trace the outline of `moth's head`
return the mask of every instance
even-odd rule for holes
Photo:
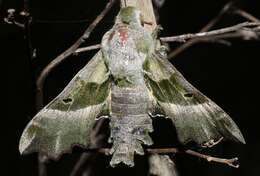
[[[116,22],[120,23],[129,24],[127,25],[134,24],[142,25],[142,18],[141,11],[134,7],[130,6],[127,7],[123,8],[122,8],[119,13],[117,17]]]

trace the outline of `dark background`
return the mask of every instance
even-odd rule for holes
[[[210,150],[206,150],[202,152],[226,158],[238,156],[240,161],[240,169],[235,169],[221,164],[209,163],[200,159],[184,155],[176,155],[175,159],[180,175],[186,176],[190,175],[233,176],[258,176],[260,167],[260,130],[258,120],[259,101],[256,97],[260,94],[257,86],[259,79],[259,68],[258,64],[260,46],[258,41],[243,41],[239,39],[234,39],[231,46],[208,43],[197,44],[177,57],[172,62],[185,77],[196,87],[222,107],[234,120],[240,128],[246,140],[246,145],[229,142],[224,142]],[[34,79],[46,65],[75,41],[104,6],[107,0],[88,1],[84,0],[73,1],[55,0],[39,0],[31,2],[30,7],[33,18],[32,33],[33,47],[36,48],[37,57],[32,60],[28,59],[28,50],[24,38],[22,29],[12,25],[4,24],[1,19],[0,31],[1,50],[0,55],[2,62],[8,61],[8,117],[1,117],[9,121],[3,125],[5,139],[1,140],[1,146],[7,146],[7,150],[1,151],[1,159],[7,161],[8,175],[37,175],[37,158],[36,154],[21,156],[18,151],[18,144],[20,136],[25,126],[36,112],[34,104],[35,92]],[[218,13],[218,12],[227,1],[223,0],[197,1],[181,0],[166,0],[165,4],[160,11],[160,24],[165,28],[160,36],[166,36],[192,32],[196,32]],[[71,79],[89,60],[96,51],[91,51],[77,56],[73,56],[55,69],[47,79],[45,86],[45,104],[57,95]],[[145,175],[148,168],[145,157],[136,157],[136,167],[131,169],[123,167],[112,169],[108,167],[109,157],[100,156],[101,161],[94,175]],[[152,134],[157,146],[162,147],[174,146],[174,131],[170,123],[166,120],[155,120],[155,130],[156,134]],[[82,151],[76,147],[71,155],[65,154],[59,162],[50,161],[48,169],[49,175],[69,175],[74,163]],[[111,26],[118,7],[114,8],[98,27],[87,41],[86,45],[99,43],[102,36]],[[237,3],[240,7],[259,18],[260,7],[256,0],[244,0]],[[14,8],[19,11],[23,9],[22,1],[12,0],[0,1],[1,18],[5,15],[5,9]],[[239,16],[227,15],[214,28],[232,25],[244,21]],[[87,19],[87,22],[68,23],[68,21]]]

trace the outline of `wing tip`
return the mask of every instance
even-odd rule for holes
[[[24,155],[32,152],[30,152],[30,147],[33,140],[33,138],[29,138],[25,135],[27,134],[26,131],[24,131],[20,139],[19,144],[19,151],[21,155]]]
[[[246,144],[245,138],[243,137],[242,133],[238,133],[240,134],[235,135],[236,140],[240,143],[245,144]]]
[[[20,155],[22,155],[26,154],[26,147],[25,147],[21,144],[19,144],[19,149]]]

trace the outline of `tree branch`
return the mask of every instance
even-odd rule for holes
[[[193,33],[195,34],[189,33],[191,34],[185,34],[176,36],[168,37],[161,37],[160,40],[164,42],[186,42],[186,40],[198,38],[202,39],[208,37],[216,36],[221,34],[225,34],[241,30],[241,29],[248,28],[249,31],[251,29],[249,28],[253,26],[255,27],[259,27],[260,25],[260,23],[258,22],[243,22],[245,23],[240,23],[236,25],[229,27],[224,28],[216,30],[214,30],[207,32]]]
[[[231,2],[227,3],[213,19],[209,21],[209,23],[204,26],[199,32],[205,32],[209,30],[224,16],[229,10],[232,6],[233,4],[232,0]],[[194,39],[192,39],[190,40],[174,50],[168,55],[168,59],[174,58],[175,57],[182,52],[193,45],[199,41],[200,40]]]
[[[152,0],[121,0],[121,7],[129,6],[133,6],[141,10],[142,14],[144,18],[144,21],[147,22],[144,26],[148,31],[152,32],[155,28],[157,26],[155,17],[153,9]]]
[[[177,148],[155,148],[151,149],[147,149],[144,151],[148,154],[179,154],[185,154],[193,156],[204,159],[209,162],[213,162],[225,164],[235,168],[238,168],[239,166],[237,157],[229,159],[227,159],[215,157],[208,155],[202,154],[198,152],[191,150],[181,150]],[[84,150],[87,152],[94,152],[101,153],[109,156],[110,150],[109,148],[93,148],[91,149]]]
[[[191,150],[187,150],[186,152],[185,150],[185,153],[190,155],[205,159],[209,162],[213,162],[225,164],[235,168],[239,168],[238,159],[237,157],[229,159],[220,158],[216,157],[214,157],[207,155],[196,152]]]
[[[160,40],[164,42],[185,42],[188,40],[190,40],[186,43],[192,44],[193,44],[194,40],[205,41],[213,41],[217,39],[241,37],[246,40],[252,39],[256,39],[257,37],[256,33],[260,32],[260,22],[243,22],[245,23],[240,23],[233,26],[219,29],[218,30],[214,30],[207,32],[194,33],[186,34],[170,37],[161,37]],[[100,48],[100,44],[90,46],[81,48],[75,51],[75,54],[91,50]],[[189,41],[192,41],[192,43],[189,43]],[[185,48],[187,47],[186,45]]]

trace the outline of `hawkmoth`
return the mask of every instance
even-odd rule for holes
[[[90,132],[98,117],[108,116],[110,123],[110,136],[109,141],[112,145],[111,151],[112,157],[110,165],[114,166],[121,162],[130,166],[134,166],[134,154],[144,154],[142,145],[150,145],[154,144],[149,134],[153,132],[152,117],[162,116],[171,119],[177,131],[178,139],[184,144],[194,140],[199,146],[212,147],[219,139],[223,138],[246,143],[238,127],[233,121],[221,108],[191,85],[165,57],[164,47],[160,43],[155,33],[148,32],[143,26],[142,16],[140,11],[133,7],[126,7],[121,9],[116,18],[114,26],[102,37],[101,49],[90,61],[71,81],[60,94],[39,112],[28,124],[21,137],[19,149],[22,154],[37,152],[43,153],[52,158],[56,159],[63,153],[69,152],[74,145],[79,145],[85,148],[89,147],[90,141]]]

